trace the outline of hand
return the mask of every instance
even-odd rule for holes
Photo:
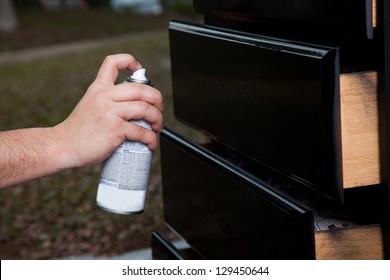
[[[64,168],[96,164],[104,160],[125,140],[133,140],[143,142],[151,149],[156,149],[158,145],[158,132],[162,130],[163,122],[162,112],[164,107],[162,95],[158,90],[147,85],[135,83],[123,83],[114,85],[120,70],[127,70],[135,71],[142,67],[133,56],[126,54],[119,54],[106,57],[99,71],[95,80],[90,86],[81,100],[67,119],[53,128],[54,136],[63,149],[61,163]],[[152,131],[128,122],[131,119],[144,119],[152,125]]]

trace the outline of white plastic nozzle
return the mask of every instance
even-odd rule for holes
[[[148,81],[147,77],[146,76],[146,69],[142,68],[134,72],[133,73],[131,76],[132,79],[142,81]]]

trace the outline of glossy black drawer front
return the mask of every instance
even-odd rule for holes
[[[194,0],[194,4],[195,10],[204,15],[212,21],[216,19],[224,19],[226,25],[226,21],[239,22],[245,22],[249,24],[256,24],[260,28],[265,25],[268,29],[273,27],[277,27],[291,31],[295,28],[302,32],[307,32],[308,37],[320,34],[329,36],[337,34],[341,34],[354,37],[367,38],[371,39],[373,36],[373,0],[271,0],[231,0],[227,1],[223,0]]]
[[[275,191],[270,187],[202,147],[187,141],[170,131],[165,129],[161,135],[161,151],[164,207],[164,218],[166,223],[182,236],[201,257],[210,259],[314,259],[313,222],[312,211],[291,201]]]
[[[174,111],[177,118],[209,134],[216,139],[290,176],[331,197],[337,199],[341,197],[340,145],[339,86],[339,66],[337,49],[302,44],[210,27],[171,22],[170,33]]]
[[[183,255],[172,243],[169,239],[159,232],[155,230],[152,234],[151,241],[152,253],[153,259],[164,260],[183,260],[187,259]]]

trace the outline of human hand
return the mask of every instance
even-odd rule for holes
[[[151,149],[156,149],[158,145],[158,132],[162,130],[163,122],[162,112],[164,107],[162,94],[155,88],[140,83],[123,83],[114,85],[120,70],[127,70],[135,71],[142,68],[133,56],[126,54],[119,54],[106,57],[99,71],[95,80],[90,86],[81,100],[67,119],[53,128],[53,132],[57,141],[62,146],[61,165],[65,168],[96,164],[104,160],[125,140],[133,140],[143,142]],[[131,123],[129,119],[144,119],[152,125],[152,131]]]

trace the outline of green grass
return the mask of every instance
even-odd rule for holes
[[[152,230],[162,225],[163,221],[159,152],[157,151],[154,156],[147,203],[144,214],[136,216],[123,216],[106,213],[95,206],[96,195],[100,166],[67,170],[56,175],[22,184],[0,191],[0,259],[54,259],[77,255],[107,255],[118,254],[150,245],[150,235]],[[53,57],[45,58],[30,62],[0,65],[0,130],[36,126],[51,126],[63,120],[71,111],[94,78],[103,59],[107,54],[129,52],[136,56],[147,69],[155,87],[164,93],[166,108],[164,115],[166,125],[176,126],[172,112],[171,83],[167,32],[163,32],[148,39],[139,39],[116,45]],[[73,28],[73,24],[64,28]],[[124,24],[123,17],[120,24]]]

